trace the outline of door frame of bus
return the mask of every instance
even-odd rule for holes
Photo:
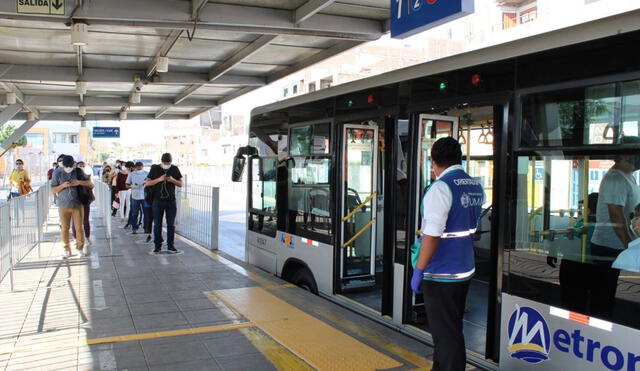
[[[494,113],[494,162],[493,181],[494,195],[507,188],[506,177],[500,175],[505,173],[500,171],[506,170],[508,155],[506,150],[509,130],[508,120],[513,92],[507,91],[475,96],[445,99],[427,103],[413,104],[408,107],[411,130],[413,139],[419,137],[419,115],[426,112],[437,112],[436,108],[456,106],[459,102],[464,101],[470,106],[492,106]],[[467,349],[468,354],[474,358],[480,364],[499,360],[500,308],[502,281],[502,263],[503,252],[500,246],[504,246],[504,233],[499,233],[500,220],[504,220],[508,204],[506,198],[494,198],[492,219],[490,259],[492,263],[490,272],[489,293],[487,298],[488,306],[485,355],[478,354]],[[409,285],[404,285],[403,324],[411,326],[412,306],[412,293]],[[419,144],[417,139],[411,142],[411,154],[413,162],[418,161]],[[411,184],[416,184],[417,171],[411,166],[409,175]],[[408,333],[424,341],[426,337],[419,335],[423,332],[413,330]],[[404,282],[409,282],[411,269],[404,269]],[[412,190],[410,198],[413,205],[417,205],[416,192]],[[403,262],[406,267],[410,267],[410,255],[408,251]],[[411,213],[413,220],[409,221],[409,227],[416,224],[415,213]],[[433,345],[431,338],[426,338],[428,344]],[[409,246],[416,240],[412,235],[412,241]]]

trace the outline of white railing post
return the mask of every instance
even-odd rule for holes
[[[14,287],[13,264],[13,229],[12,212],[11,208],[12,204],[11,199],[8,204],[8,208],[9,226],[10,226],[9,231],[9,273],[10,286],[11,292],[14,292]]]
[[[212,187],[211,196],[211,219],[210,242],[210,246],[211,250],[218,250],[218,235],[219,213],[219,187]]]
[[[39,260],[41,257],[41,249],[42,229],[41,217],[42,213],[41,208],[44,207],[40,204],[42,204],[41,199],[41,188],[39,188],[36,192],[36,222],[37,234],[38,256]]]

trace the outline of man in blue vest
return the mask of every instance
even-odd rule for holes
[[[423,214],[420,251],[411,282],[412,290],[417,294],[423,293],[426,312],[430,331],[434,341],[434,360],[433,371],[464,371],[466,363],[466,351],[463,330],[463,315],[470,281],[475,272],[475,264],[473,246],[473,239],[484,200],[484,193],[479,180],[470,177],[461,167],[462,155],[460,144],[454,138],[446,137],[435,142],[431,151],[431,164],[437,179],[428,190],[423,200]]]

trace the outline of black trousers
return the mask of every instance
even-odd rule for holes
[[[434,360],[433,371],[464,371],[466,364],[466,350],[463,332],[463,320],[466,298],[469,288],[470,281],[454,282],[438,282],[423,280],[422,287],[426,313],[430,331],[434,341]]]

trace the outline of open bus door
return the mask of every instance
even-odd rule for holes
[[[377,217],[378,163],[378,127],[371,121],[372,125],[354,125],[350,124],[342,126],[342,153],[344,154],[342,166],[342,193],[340,222],[341,238],[338,246],[341,251],[340,257],[340,277],[343,289],[371,287],[375,285],[377,230],[378,222]]]

